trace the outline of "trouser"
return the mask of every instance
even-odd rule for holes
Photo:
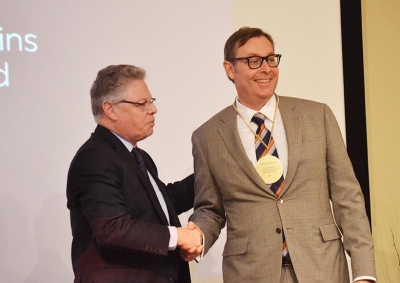
[[[281,276],[280,283],[299,283],[295,274],[294,269],[292,265],[288,265],[286,266],[282,266]]]

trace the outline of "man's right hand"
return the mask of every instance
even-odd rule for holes
[[[191,261],[201,254],[203,248],[202,243],[202,233],[200,229],[193,222],[189,222],[187,227],[181,227],[177,228],[178,236],[178,242],[177,244],[180,250],[180,254],[185,261]]]

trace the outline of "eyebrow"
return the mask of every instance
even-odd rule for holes
[[[238,56],[237,53],[235,57],[239,57],[244,58],[256,56],[262,57],[266,57],[272,55],[276,54],[275,53],[274,50],[272,53],[269,53],[266,55],[265,56],[254,53],[250,53],[249,55],[243,56]]]

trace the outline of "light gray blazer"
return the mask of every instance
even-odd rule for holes
[[[285,234],[296,275],[300,283],[349,283],[345,249],[352,258],[352,272],[354,277],[366,275],[376,277],[374,259],[373,243],[363,197],[359,184],[355,177],[337,122],[330,108],[325,104],[289,97],[280,97],[279,109],[283,119],[288,143],[288,167],[284,186],[279,198],[266,186],[246,154],[238,133],[236,113],[232,106],[227,107],[197,129],[192,136],[195,176],[195,197],[194,212],[190,219],[199,225],[205,236],[205,252],[207,252],[217,239],[222,228],[227,222],[227,239],[223,254],[223,272],[224,282],[257,282],[278,283],[280,278],[282,253],[282,227]]]

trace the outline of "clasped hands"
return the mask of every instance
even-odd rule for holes
[[[203,235],[201,231],[197,225],[193,222],[189,222],[187,227],[181,227],[177,228],[178,234],[178,242],[177,244],[180,251],[180,254],[183,259],[188,262],[193,260],[200,255],[203,249]]]

